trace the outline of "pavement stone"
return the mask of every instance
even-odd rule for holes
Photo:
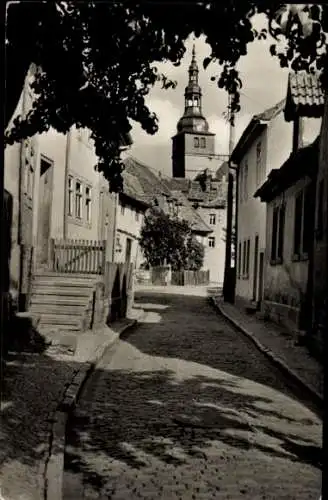
[[[248,331],[259,341],[263,348],[269,350],[272,354],[279,359],[302,380],[304,384],[317,394],[323,399],[323,392],[324,372],[322,364],[311,355],[305,346],[295,343],[295,337],[285,329],[269,321],[265,321],[260,319],[254,315],[249,315],[244,312],[234,305],[223,301],[222,297],[216,296],[214,300],[219,309],[228,318],[237,323],[241,329]]]
[[[54,418],[58,407],[71,383],[80,384],[81,369],[100,355],[103,350],[117,340],[121,327],[131,319],[118,322],[111,328],[105,327],[97,331],[89,331],[81,334],[77,337],[76,348],[74,355],[62,350],[61,346],[52,346],[43,353],[14,352],[8,354],[3,374],[1,401],[0,449],[0,492],[5,500],[39,500],[44,499],[46,461],[49,454],[50,438],[53,432]],[[136,311],[133,316],[140,317],[140,311]]]
[[[199,500],[213,498],[237,500],[241,498],[274,500],[279,499],[316,500],[320,497],[322,421],[291,392],[284,377],[250,341],[221,316],[217,315],[205,296],[150,292],[136,292],[136,302],[148,313],[134,332],[116,344],[114,349],[106,353],[87,382],[69,422],[65,461],[64,500],[72,498],[78,490],[80,497],[118,500],[147,498]]]

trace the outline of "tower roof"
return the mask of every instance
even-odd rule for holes
[[[188,84],[185,89],[185,108],[183,116],[180,119],[177,125],[177,129],[178,133],[184,132],[199,133],[208,133],[209,127],[207,120],[202,114],[201,101],[202,93],[198,81],[198,75],[199,71],[196,58],[195,44],[193,45],[191,62],[188,69],[189,77]]]

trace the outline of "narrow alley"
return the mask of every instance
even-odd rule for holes
[[[215,312],[206,297],[150,292],[137,293],[135,303],[146,311],[142,324],[109,349],[86,384],[74,413],[69,422],[65,460],[64,499],[111,499],[115,500],[140,499],[240,499],[319,499],[321,483],[321,421],[305,404],[299,401],[283,376],[246,338]]]

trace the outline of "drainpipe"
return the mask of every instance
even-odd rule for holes
[[[65,162],[64,188],[64,202],[63,235],[63,239],[66,240],[68,232],[68,185],[69,171],[71,155],[72,130],[72,128],[70,128],[66,136]]]

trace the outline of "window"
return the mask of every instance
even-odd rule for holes
[[[135,213],[135,220],[138,221],[139,221],[139,213],[137,210]]]
[[[212,248],[216,247],[215,246],[215,237],[209,237],[208,240],[208,246]]]
[[[294,226],[294,259],[304,258],[308,258],[308,253],[312,239],[313,224],[312,215],[312,199],[311,186],[309,185],[298,194],[295,199]]]
[[[318,241],[322,240],[324,232],[324,210],[323,206],[324,198],[324,179],[322,179],[319,184],[318,190],[317,215],[316,240],[317,239]]]
[[[191,74],[190,79],[191,82],[196,82],[197,81],[197,77],[196,74]]]
[[[188,99],[187,101],[187,105],[188,107],[192,107],[193,102],[192,99]]]
[[[195,106],[198,106],[199,105],[199,101],[197,97],[195,98],[194,99],[193,105]]]
[[[215,225],[216,223],[216,215],[214,214],[210,214],[209,217],[209,222],[211,225]]]
[[[204,137],[202,137],[201,140],[201,148],[205,148],[206,146],[206,141]]]
[[[313,224],[311,207],[312,203],[311,198],[311,188],[309,184],[304,191],[304,197],[302,233],[302,251],[303,257],[307,257],[308,252],[309,252],[312,239]]]
[[[247,258],[246,251],[246,240],[244,240],[243,245],[243,260],[242,275],[245,276],[246,274],[246,256]]]
[[[125,206],[123,205],[121,205],[121,215],[124,215],[125,213]]]
[[[238,247],[238,278],[240,278],[241,274],[241,260],[242,254],[241,256],[242,247],[241,242],[239,242]]]
[[[82,201],[83,197],[82,186],[81,182],[77,181],[75,185],[75,216],[80,219],[82,218]]]
[[[285,205],[282,205],[279,210],[279,214],[278,225],[279,225],[278,232],[278,239],[277,256],[278,260],[282,262],[283,258],[284,237],[285,216]]]
[[[88,185],[85,189],[85,200],[86,216],[86,220],[89,224],[91,221],[91,189]]]
[[[250,254],[250,239],[248,239],[246,243],[246,268],[245,277],[248,278],[249,276],[249,272]]]
[[[247,201],[248,197],[248,162],[246,161],[244,165],[244,173],[243,177],[244,189],[243,197],[244,201]]]
[[[302,192],[297,195],[297,196],[295,200],[294,223],[294,255],[299,257],[300,251],[301,242],[302,216],[303,196],[303,192]]]
[[[199,147],[199,139],[198,137],[194,137],[194,147],[197,148]]]
[[[256,147],[256,185],[258,186],[261,180],[261,143],[259,142]]]
[[[274,208],[273,213],[272,224],[271,247],[271,264],[278,264],[282,263],[283,257],[284,236],[285,216],[285,205],[281,205]]]
[[[241,166],[239,174],[239,202],[242,203],[243,201],[243,181],[244,177],[243,173],[243,169]]]
[[[67,203],[68,201],[68,206],[67,211],[68,209],[68,215],[72,216],[73,214],[73,181],[72,177],[69,177],[68,180],[68,198]]]

